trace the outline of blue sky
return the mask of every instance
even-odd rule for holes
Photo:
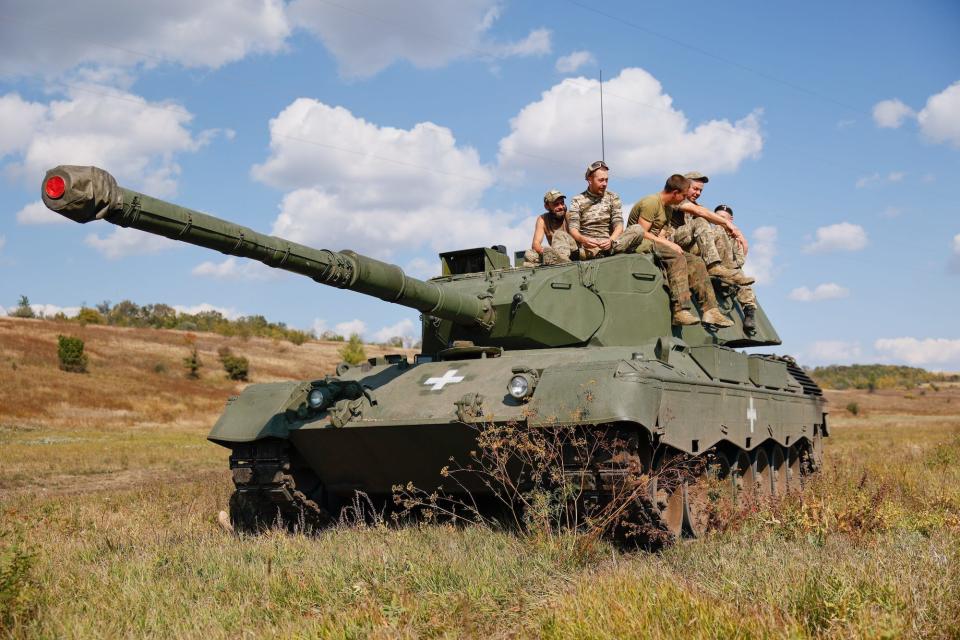
[[[960,370],[957,287],[960,282],[960,217],[952,189],[960,164],[960,11],[957,2],[709,3],[566,2],[273,0],[137,3],[97,0],[85,16],[45,0],[3,7],[0,17],[0,305],[11,309],[21,293],[48,311],[104,301],[166,302],[190,310],[206,304],[230,314],[262,314],[295,327],[362,331],[369,340],[417,333],[416,313],[208,252],[99,224],[60,223],[37,204],[43,170],[60,163],[98,164],[127,186],[319,248],[351,248],[397,263],[418,277],[437,273],[437,251],[497,243],[525,249],[545,190],[556,187],[571,195],[583,189],[582,168],[600,155],[598,76],[603,70],[607,161],[612,165],[611,186],[627,205],[659,188],[667,174],[697,169],[711,176],[701,203],[729,203],[752,244],[748,267],[759,279],[758,296],[785,341],[780,350],[810,364],[881,361]]]

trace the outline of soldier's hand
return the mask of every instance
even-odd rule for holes
[[[679,254],[683,254],[683,249],[677,244],[670,240],[664,238],[663,243],[664,244]]]
[[[611,246],[612,242],[609,237],[605,239],[596,242],[597,247],[603,250],[608,250]]]

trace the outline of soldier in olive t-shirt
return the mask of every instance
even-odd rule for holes
[[[675,174],[668,179],[662,191],[641,199],[632,207],[628,220],[628,229],[637,225],[643,230],[643,239],[636,252],[652,253],[659,258],[666,272],[671,300],[674,324],[687,325],[699,322],[725,327],[734,324],[719,311],[711,283],[702,259],[684,251],[671,240],[675,207],[683,200],[689,181],[681,175]],[[691,289],[695,293],[702,312],[702,317],[699,321],[691,311]]]

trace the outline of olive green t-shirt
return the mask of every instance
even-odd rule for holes
[[[676,209],[675,205],[664,205],[661,200],[660,193],[655,193],[641,199],[633,205],[628,220],[628,225],[638,224],[641,218],[651,223],[649,232],[655,235],[665,235],[661,233],[665,228],[668,235],[672,228],[671,221]]]

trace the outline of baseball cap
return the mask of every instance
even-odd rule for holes
[[[697,171],[693,171],[686,173],[683,177],[693,181],[704,183],[709,183],[709,178],[705,175]]]
[[[603,160],[599,160],[594,162],[587,166],[585,173],[585,178],[589,178],[592,173],[600,169],[609,170],[608,166]]]
[[[552,189],[544,194],[544,203],[548,205],[554,204],[558,199],[565,198],[565,195],[557,189]]]

